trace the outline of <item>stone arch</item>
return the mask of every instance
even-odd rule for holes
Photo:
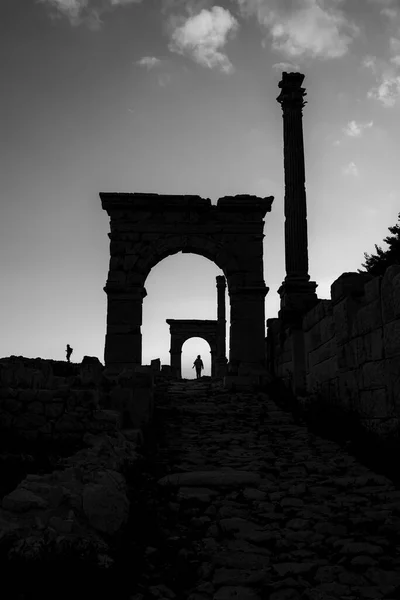
[[[115,371],[141,364],[141,343],[142,303],[146,293],[144,285],[150,270],[165,257],[179,252],[199,254],[213,261],[223,272],[226,278],[230,302],[231,325],[228,373],[235,375],[245,375],[265,367],[265,297],[268,291],[263,278],[263,230],[265,214],[271,210],[273,197],[263,198],[246,195],[219,198],[217,205],[212,205],[210,200],[194,196],[173,196],[153,194],[101,193],[102,206],[110,218],[110,262],[107,282],[104,289],[107,294],[107,328],[105,346],[105,363],[108,368]]]
[[[182,376],[181,362],[182,348],[184,343],[188,340],[194,337],[198,337],[203,339],[210,345],[211,361],[211,377],[215,377],[217,372],[216,363],[218,352],[218,320],[183,320],[167,319],[166,321],[170,326],[171,343],[170,346],[170,354],[171,358],[170,362],[171,368],[175,376],[180,380]]]

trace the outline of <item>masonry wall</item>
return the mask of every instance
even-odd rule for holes
[[[111,433],[122,428],[143,429],[153,414],[153,377],[151,373],[122,373],[115,377],[108,377],[99,361],[90,357],[80,365],[64,365],[40,359],[27,359],[20,356],[0,360],[0,435],[15,434],[29,441],[42,440],[56,442],[80,442],[86,434]],[[63,376],[55,375],[55,372],[64,372]]]
[[[302,326],[306,369],[304,374],[306,394],[313,394],[323,402],[334,404],[358,412],[363,427],[382,436],[398,427],[400,420],[400,266],[391,266],[382,277],[372,277],[366,274],[344,273],[331,285],[331,300],[322,300],[304,316]],[[267,356],[270,369],[276,376],[285,378],[285,372],[295,372],[296,366],[292,351],[293,333],[288,329],[283,329],[279,319],[272,319],[268,322]]]

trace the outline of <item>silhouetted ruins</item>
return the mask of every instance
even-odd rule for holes
[[[318,299],[308,271],[307,220],[302,119],[305,92],[301,73],[283,73],[278,100],[283,110],[285,189],[285,278],[279,290],[281,302],[278,318],[268,319],[265,338],[265,299],[268,289],[263,279],[263,220],[274,199],[243,195],[220,198],[216,206],[201,197],[133,193],[100,193],[103,208],[110,217],[110,260],[107,284],[107,324],[104,365],[95,357],[85,357],[81,364],[17,357],[0,359],[0,457],[2,465],[0,523],[0,563],[5,566],[0,589],[11,600],[106,597],[118,600],[160,598],[271,600],[331,598],[400,598],[400,519],[398,463],[400,420],[400,266],[390,266],[383,276],[344,272],[331,286],[331,299]],[[180,252],[199,254],[213,261],[225,275],[217,277],[217,320],[167,320],[171,332],[170,365],[162,365],[158,358],[142,366],[142,310],[146,277],[162,258]],[[211,349],[212,379],[181,381],[181,345],[192,336],[205,338]],[[229,362],[226,357],[226,286],[230,304]],[[361,462],[348,454],[349,447]]]

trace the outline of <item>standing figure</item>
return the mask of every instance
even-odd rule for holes
[[[67,361],[68,362],[70,362],[70,357],[73,351],[73,350],[69,345],[68,343],[67,345],[66,353]]]
[[[193,368],[196,368],[196,377],[199,378],[201,377],[201,370],[204,369],[204,366],[200,355],[198,355],[196,360],[194,361]]]

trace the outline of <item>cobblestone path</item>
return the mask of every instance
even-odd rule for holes
[[[334,443],[311,434],[306,427],[295,423],[291,415],[281,410],[267,395],[258,393],[230,393],[210,381],[183,381],[170,384],[156,410],[164,424],[165,444],[157,450],[160,472],[169,473],[157,480],[159,521],[165,541],[162,552],[156,547],[147,548],[148,557],[154,561],[154,574],[145,592],[132,595],[131,600],[163,599],[207,600],[267,600],[400,599],[400,493],[389,480],[368,470]]]

